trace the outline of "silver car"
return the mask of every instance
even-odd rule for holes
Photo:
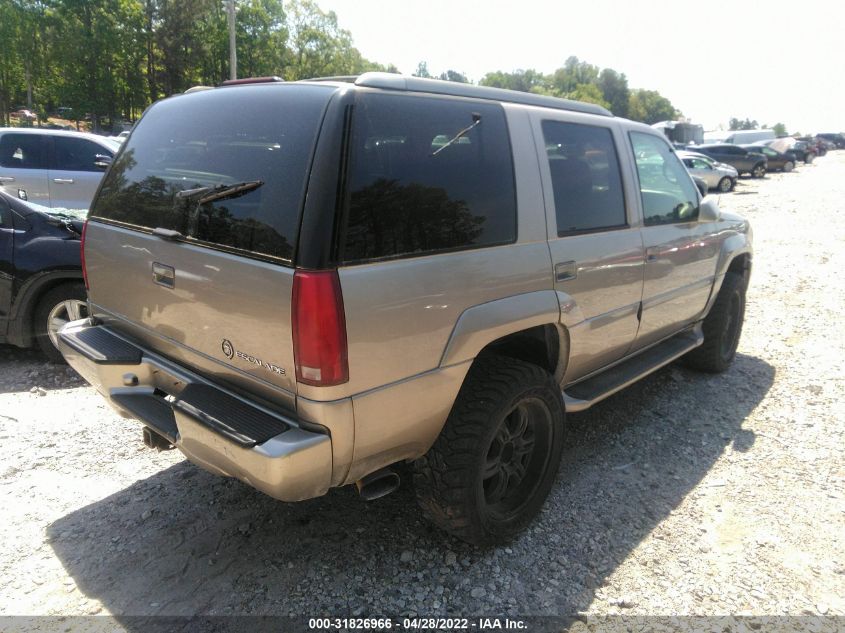
[[[676,153],[691,174],[704,180],[708,187],[724,193],[732,191],[735,186],[738,175],[737,170],[732,166],[715,161],[711,158],[699,153],[680,151]]]
[[[106,169],[111,162],[121,144],[106,138],[91,134],[59,130],[50,130],[34,128],[0,128],[0,189],[11,195],[23,197],[29,201],[48,207],[60,207],[72,209],[87,209]]]

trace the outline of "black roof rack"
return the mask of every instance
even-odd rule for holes
[[[429,79],[382,72],[369,72],[356,76],[344,76],[310,79],[305,81],[334,81],[353,82],[357,86],[406,91],[476,98],[514,103],[607,116],[614,116],[611,112],[598,105],[531,93],[433,79]]]

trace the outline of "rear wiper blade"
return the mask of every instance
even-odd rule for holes
[[[472,113],[472,123],[468,126],[461,130],[452,138],[432,153],[431,156],[435,156],[452,145],[481,123],[482,119],[480,113]]]
[[[262,186],[264,182],[259,180],[229,184],[221,184],[213,186],[208,186],[185,190],[180,191],[175,194],[176,198],[181,199],[192,200],[196,199],[199,205],[218,200],[228,198],[243,194],[256,189]]]

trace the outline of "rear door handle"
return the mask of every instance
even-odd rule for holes
[[[54,183],[65,184],[74,184],[74,179],[55,178],[53,180]]]
[[[558,282],[574,279],[577,277],[577,263],[574,261],[568,261],[555,264],[555,280]]]
[[[157,262],[153,262],[152,267],[152,274],[154,283],[170,288],[175,288],[175,269],[171,266],[164,265]]]
[[[646,262],[650,263],[657,262],[660,251],[659,247],[654,247],[646,249]]]
[[[14,182],[16,178],[12,177],[4,177],[0,176],[0,182]]]

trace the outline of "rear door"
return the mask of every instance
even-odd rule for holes
[[[13,256],[14,236],[12,210],[4,198],[0,195],[0,335],[5,334],[11,301],[11,295],[14,278],[14,260]]]
[[[26,197],[29,201],[46,206],[51,206],[48,179],[48,148],[45,135],[32,133],[4,132],[0,137],[0,186],[6,193],[19,198],[19,190],[26,191]]]
[[[88,209],[107,165],[112,160],[113,152],[88,139],[81,137],[55,135],[51,137],[52,145],[51,162],[49,176],[50,197],[52,206],[71,209]]]
[[[612,118],[604,124],[561,113],[548,112],[538,119],[534,135],[542,140],[540,161],[550,230],[549,243],[554,269],[555,286],[561,300],[561,320],[570,335],[570,359],[564,382],[569,382],[611,363],[625,355],[636,337],[643,280],[643,247],[641,235],[635,221],[635,206],[629,207],[625,204],[631,193],[626,194],[618,147],[625,147],[624,140]]]
[[[93,312],[121,331],[160,353],[196,368],[222,382],[251,389],[292,408],[295,383],[291,330],[292,263],[312,154],[325,108],[334,90],[328,86],[286,85],[239,86],[199,92],[163,100],[150,108],[118,154],[93,205],[84,248]]]

